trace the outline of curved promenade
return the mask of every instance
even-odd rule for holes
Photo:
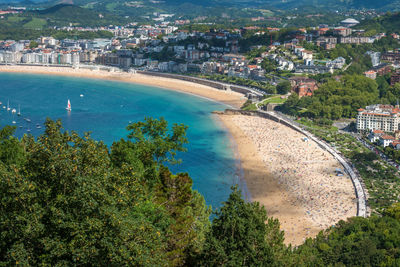
[[[357,216],[363,217],[367,217],[367,210],[366,195],[363,187],[359,178],[355,173],[352,168],[337,151],[327,144],[321,140],[320,140],[307,131],[301,128],[273,112],[264,112],[275,118],[280,122],[290,126],[292,128],[302,133],[317,143],[320,147],[324,149],[334,156],[343,166],[346,171],[349,175],[353,183],[357,199]]]
[[[147,75],[159,77],[169,78],[182,80],[200,84],[215,88],[221,90],[231,90],[245,95],[249,98],[251,98],[250,96],[259,100],[266,94],[260,90],[256,90],[256,89],[238,85],[231,84],[195,77],[168,73],[148,71],[139,71],[138,69],[137,73]]]
[[[361,183],[360,179],[353,170],[352,168],[338,152],[334,149],[324,142],[320,140],[307,131],[296,125],[290,121],[274,112],[268,111],[253,111],[231,110],[227,109],[225,112],[229,114],[235,114],[239,113],[245,115],[258,116],[276,121],[285,125],[303,134],[318,144],[321,148],[325,150],[331,154],[341,163],[345,170],[349,175],[352,181],[357,199],[357,216],[363,217],[367,217],[367,206],[366,195],[363,187]]]

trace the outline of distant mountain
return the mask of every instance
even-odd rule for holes
[[[297,7],[297,11],[305,7],[308,9],[320,9],[327,10],[338,9],[342,10],[347,9],[362,9],[360,8],[383,10],[400,10],[400,0],[314,0],[142,0],[138,1],[122,0],[68,0],[73,4],[84,7],[94,9],[98,11],[119,11],[125,14],[130,10],[130,13],[143,15],[143,13],[132,11],[133,8],[138,9],[142,9],[145,11],[170,11],[179,10],[182,6],[186,12],[189,6],[193,8],[190,12],[198,12],[195,7],[208,8],[224,8],[228,7],[241,9],[246,7],[261,8],[269,8],[287,10],[291,10]],[[29,1],[42,4],[45,3],[51,5],[59,4],[63,0],[0,0],[0,4],[9,3],[20,3],[24,1]]]
[[[338,9],[342,10],[349,9],[362,9],[360,8],[383,10],[400,10],[400,0],[328,0],[151,0],[131,1],[127,0],[123,1],[107,0],[100,0],[96,1],[90,0],[74,0],[74,4],[82,6],[87,5],[95,6],[99,7],[103,6],[108,8],[118,6],[126,6],[130,3],[136,3],[146,8],[152,7],[156,9],[160,8],[164,10],[170,10],[179,9],[179,7],[191,6],[194,7],[198,6],[203,7],[221,7],[244,8],[248,7],[259,8],[270,8],[288,10],[305,7],[316,9],[323,9],[327,11],[331,9]],[[196,12],[197,10],[193,8],[192,12]],[[41,0],[33,0],[37,2]]]

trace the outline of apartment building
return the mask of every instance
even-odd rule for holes
[[[400,118],[400,110],[398,106],[394,107],[389,105],[376,104],[368,106],[364,109],[358,109],[357,122],[357,127],[356,125],[358,131],[373,130],[381,130],[385,132],[394,132],[399,130]]]

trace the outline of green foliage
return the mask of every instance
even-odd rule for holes
[[[128,134],[128,138],[132,140],[134,145],[144,150],[139,157],[144,161],[149,161],[154,157],[157,163],[167,162],[175,164],[179,162],[175,158],[177,152],[179,151],[183,152],[187,150],[183,146],[188,143],[186,136],[187,125],[179,124],[174,124],[171,133],[168,130],[168,123],[163,117],[159,120],[151,118],[145,118],[145,122],[139,122],[128,125],[127,130],[132,131]]]
[[[304,97],[299,100],[293,97],[288,99],[282,107],[282,110],[292,115],[297,115],[301,114],[311,118],[324,118],[334,120],[344,117],[351,118],[356,115],[357,109],[379,101],[379,95],[378,86],[375,81],[360,75],[346,75],[339,81],[337,81],[332,79],[323,84],[319,89],[314,92],[313,96],[309,97]]]
[[[42,36],[51,36],[59,40],[68,38],[73,39],[73,38],[82,39],[107,38],[113,37],[112,33],[108,31],[97,31],[93,32],[85,31],[72,31],[56,30],[48,28],[49,29],[37,30],[25,29],[21,27],[17,26],[5,26],[0,28],[0,39],[4,40],[8,39],[17,40],[29,40],[36,39]]]
[[[244,110],[249,110],[253,111],[258,109],[257,108],[256,104],[253,103],[252,100],[248,99],[242,106],[241,109]]]
[[[297,262],[305,266],[315,265],[336,266],[398,266],[400,263],[400,233],[400,220],[388,215],[383,217],[372,217],[367,219],[358,217],[351,218],[346,222],[342,221],[323,233],[322,232],[313,240],[309,240],[297,249],[296,253],[298,257]]]
[[[290,115],[297,115],[299,111],[299,95],[298,97],[297,93],[293,92],[288,98],[286,102],[281,106],[281,110],[286,113]]]
[[[305,46],[310,50],[313,50],[316,54],[317,58],[322,60],[327,59],[335,59],[338,57],[342,57],[346,59],[346,63],[351,64],[344,73],[347,74],[357,74],[362,75],[366,71],[372,67],[371,58],[365,53],[368,51],[384,52],[398,48],[398,41],[389,36],[376,41],[372,44],[362,44],[358,45],[354,44],[337,44],[335,48],[330,50],[325,50],[313,44],[304,42]]]
[[[377,17],[369,20],[364,21],[358,25],[357,24],[357,28],[366,30],[366,31],[387,32],[398,32],[398,31],[400,27],[400,13],[398,12],[392,14],[390,13],[385,14],[387,15]]]
[[[172,174],[163,163],[175,163],[176,151],[184,151],[186,126],[174,124],[169,130],[167,121],[148,118],[143,122],[134,123],[128,126],[130,132],[127,140],[122,139],[112,145],[111,151],[102,142],[94,141],[88,133],[81,137],[77,133],[63,131],[60,121],[47,120],[45,132],[35,140],[33,136],[25,136],[20,140],[12,136],[16,127],[8,126],[0,130],[0,260],[0,266],[69,266],[73,265],[94,266],[197,266],[388,266],[399,266],[400,260],[400,203],[389,204],[393,199],[393,193],[389,196],[382,190],[370,191],[370,204],[380,205],[382,217],[374,216],[367,218],[352,217],[346,222],[342,221],[296,248],[287,247],[283,244],[284,236],[278,220],[268,217],[265,210],[258,202],[246,203],[237,187],[232,187],[232,193],[220,209],[215,211],[212,225],[209,220],[210,211],[201,195],[192,189],[192,179],[185,173]],[[358,147],[350,147],[355,142],[353,137],[338,133],[331,126],[325,138],[344,146],[342,152],[355,163],[368,188],[379,180],[395,189],[398,178],[389,167],[380,168],[376,155],[372,152],[360,151]],[[367,86],[364,93],[376,90],[375,86],[361,82],[358,86]],[[326,128],[310,125],[317,136]],[[300,99],[293,93],[287,101],[294,103]],[[345,82],[355,86],[361,81],[349,79]]]
[[[212,223],[211,231],[207,235],[205,245],[198,264],[202,266],[269,266],[277,264],[277,253],[281,252],[284,248],[283,241],[284,240],[283,233],[279,228],[280,225],[278,220],[267,217],[265,209],[257,203],[247,203],[242,199],[241,192],[237,187],[232,187],[233,191],[228,199],[220,209],[215,212],[215,217]]]
[[[7,126],[0,130],[0,162],[4,164],[4,166],[8,166],[10,167],[14,165],[20,165],[24,163],[25,157],[25,152],[23,146],[19,142],[17,138],[13,137],[16,127]]]
[[[12,136],[14,128],[8,126],[0,131],[0,189],[1,193],[0,212],[0,231],[2,238],[0,244],[0,266],[20,265],[47,265],[62,266],[71,265],[104,266],[138,265],[143,266],[174,265],[182,265],[190,253],[195,253],[201,249],[208,226],[209,209],[205,206],[203,197],[191,189],[192,181],[187,174],[172,175],[160,162],[169,160],[176,150],[183,151],[182,146],[185,140],[185,126],[173,126],[172,134],[167,134],[167,125],[164,120],[147,119],[146,122],[129,125],[131,139],[136,142],[122,140],[114,144],[111,153],[105,145],[90,138],[86,133],[82,138],[75,132],[70,133],[63,131],[60,121],[54,122],[47,119],[45,132],[35,140],[32,136],[26,136],[20,141]],[[146,168],[154,168],[152,180],[144,177]],[[122,163],[116,164],[114,154],[118,154]],[[114,151],[124,147],[125,154]],[[144,152],[151,153],[144,157]]]
[[[38,43],[35,41],[31,41],[29,45],[29,46],[32,50],[32,48],[37,48],[38,47]]]
[[[281,82],[277,85],[276,89],[278,94],[287,94],[291,89],[291,85],[289,81],[285,80]]]
[[[394,204],[390,207],[387,209],[386,209],[384,214],[387,216],[389,216],[399,221],[400,221],[400,203],[395,203],[397,204]]]
[[[69,4],[59,4],[43,10],[26,12],[24,15],[26,16],[30,16],[34,19],[45,19],[49,25],[64,26],[68,25],[70,22],[74,25],[89,26],[104,26],[116,23],[121,23],[126,22],[124,18],[115,15],[106,11],[100,13],[93,10],[82,8],[78,6]]]
[[[167,46],[165,46],[162,50],[161,52],[157,53],[152,53],[148,55],[152,60],[166,61],[175,60],[175,53],[172,51],[170,49],[169,51]]]

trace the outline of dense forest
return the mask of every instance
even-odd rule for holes
[[[1,193],[0,214],[0,266],[68,266],[72,265],[91,266],[274,266],[373,266],[400,266],[400,205],[396,204],[388,208],[380,217],[354,218],[341,222],[298,247],[286,246],[278,220],[268,217],[265,209],[256,202],[252,203],[245,202],[239,189],[233,186],[231,194],[220,209],[215,210],[210,222],[211,211],[200,194],[192,189],[192,179],[185,173],[172,174],[166,165],[177,163],[176,152],[185,150],[187,126],[175,124],[170,127],[164,119],[147,118],[143,121],[130,124],[127,128],[129,132],[127,138],[114,142],[110,148],[86,134],[81,136],[74,132],[68,132],[63,129],[60,121],[47,120],[45,132],[37,138],[26,135],[20,139],[13,136],[15,128],[8,126],[0,130],[0,187]]]

